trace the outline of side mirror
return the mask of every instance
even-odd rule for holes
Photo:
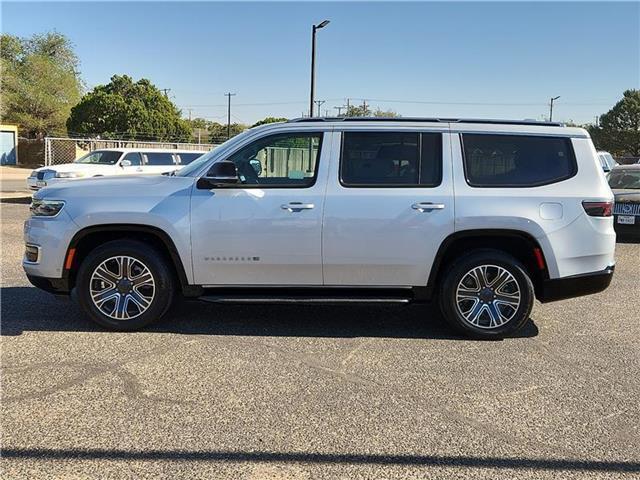
[[[131,166],[132,164],[130,160],[125,159],[120,162],[120,165],[122,168]]]
[[[226,161],[215,162],[205,176],[200,178],[197,183],[197,188],[202,189],[209,189],[217,187],[222,187],[239,183],[239,178],[237,173],[237,169],[234,163],[228,160]]]

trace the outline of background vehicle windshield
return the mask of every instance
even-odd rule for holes
[[[94,151],[74,161],[74,163],[91,164],[95,164],[112,165],[116,163],[120,157],[123,152],[113,151]]]
[[[640,169],[638,170],[620,170],[611,172],[609,179],[609,184],[612,189],[640,189]]]

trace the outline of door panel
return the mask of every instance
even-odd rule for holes
[[[442,133],[442,158],[441,181],[438,186],[413,186],[419,176],[411,159],[411,145],[380,142],[368,150],[361,145],[349,161],[366,166],[368,157],[373,163],[368,171],[360,169],[360,174],[350,173],[348,168],[340,169],[340,154],[336,153],[330,169],[325,207],[323,233],[323,264],[325,285],[426,286],[431,266],[440,244],[454,229],[454,209],[452,183],[450,139],[449,133]],[[340,181],[341,175],[343,179],[355,179],[355,183],[372,183],[372,185],[346,186]],[[336,132],[334,150],[340,153],[340,134]],[[376,176],[385,175],[384,186],[374,185]],[[401,142],[412,142],[410,135]],[[426,133],[439,133],[422,129]],[[384,164],[375,163],[378,159]]]
[[[196,284],[208,285],[322,285],[321,232],[324,194],[331,150],[331,132],[326,132],[314,155],[316,168],[308,171],[311,148],[302,151],[301,145],[265,144],[265,139],[259,139],[227,157],[236,164],[243,185],[206,190],[193,188],[191,213],[193,265]],[[313,179],[315,169],[315,183],[306,187]],[[250,155],[243,153],[252,150]]]

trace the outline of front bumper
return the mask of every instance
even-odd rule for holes
[[[36,287],[49,293],[57,295],[68,295],[70,290],[68,277],[66,275],[62,278],[49,278],[27,274],[26,276],[31,284]]]
[[[606,289],[611,283],[615,267],[616,266],[612,265],[601,271],[587,273],[554,279],[548,279],[543,281],[541,287],[537,293],[537,299],[543,303],[566,299],[597,293]]]

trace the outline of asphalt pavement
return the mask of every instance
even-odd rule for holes
[[[476,478],[490,479],[638,478],[640,474],[640,244],[620,243],[617,249],[617,267],[612,286],[602,294],[534,307],[530,322],[520,336],[500,341],[473,341],[456,336],[444,325],[436,308],[416,306],[381,307],[353,306],[221,306],[184,301],[161,323],[139,333],[112,333],[93,325],[75,305],[30,287],[21,269],[22,223],[29,211],[24,199],[4,199],[0,205],[2,220],[1,357],[2,479],[69,478],[227,478],[231,479]]]

